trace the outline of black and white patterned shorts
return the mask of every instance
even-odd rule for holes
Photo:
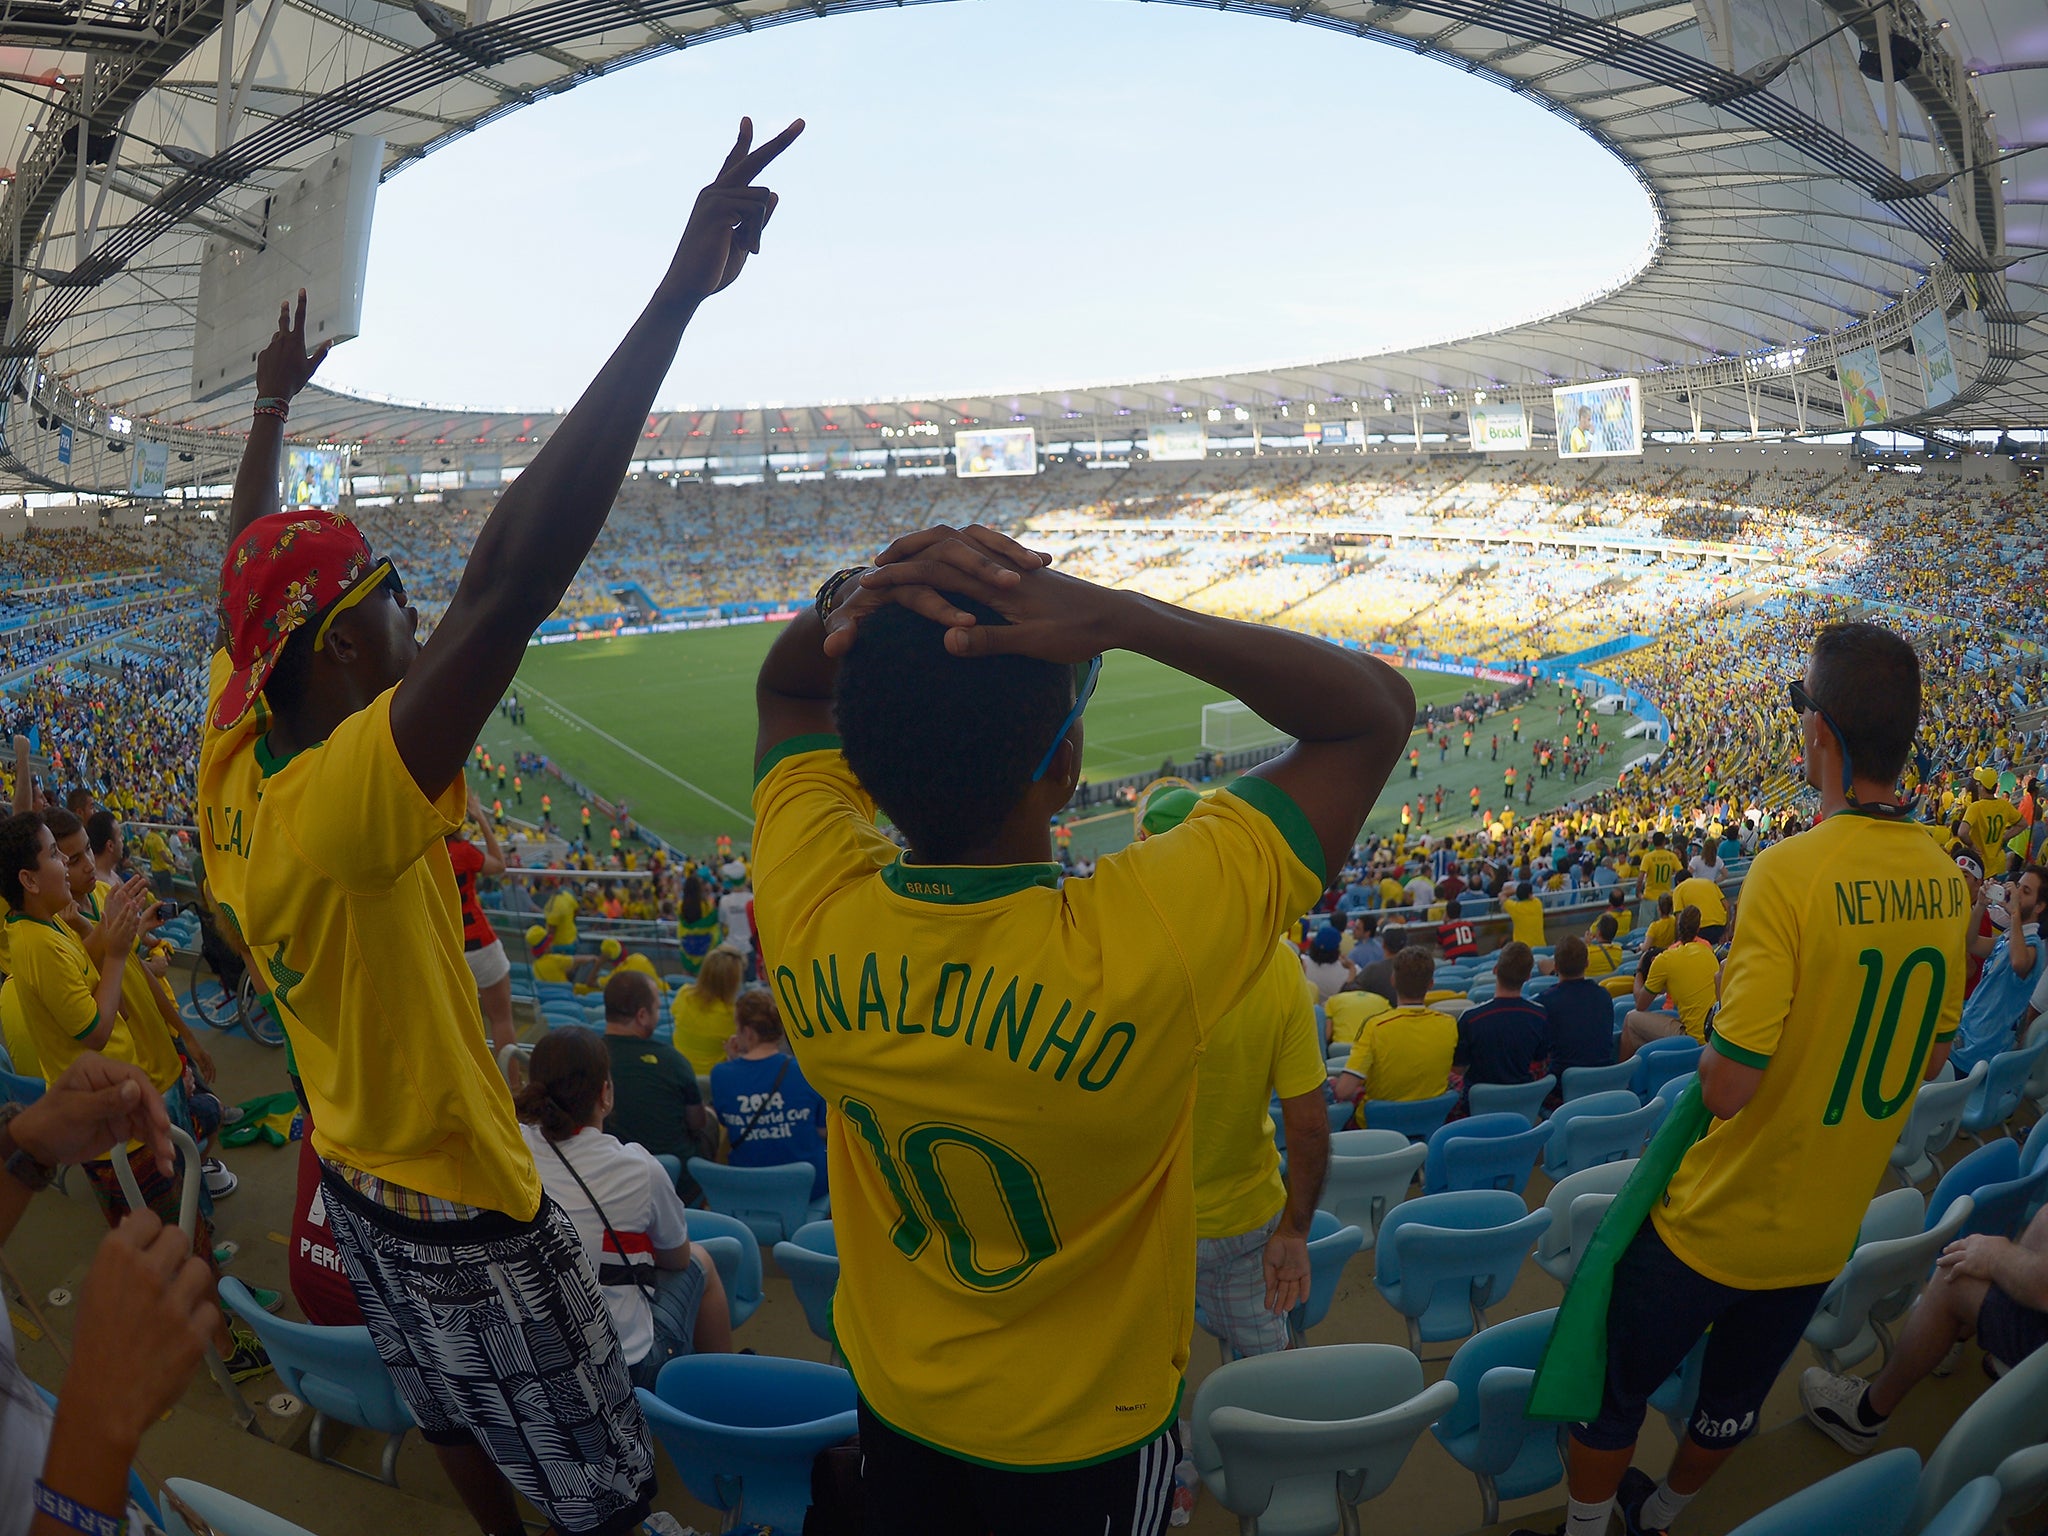
[[[530,1223],[494,1211],[454,1220],[417,1221],[375,1204],[323,1166],[321,1190],[334,1243],[380,1356],[429,1444],[477,1446],[564,1536],[612,1536],[632,1530],[646,1519],[657,1486],[650,1439],[605,1304],[569,1218],[547,1197]]]

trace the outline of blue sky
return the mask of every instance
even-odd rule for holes
[[[335,353],[322,382],[430,402],[539,409],[568,405],[640,309],[743,111],[767,131],[800,114],[811,128],[764,180],[783,196],[761,258],[700,314],[658,399],[665,406],[812,402],[1101,382],[1349,355],[1485,329],[1562,306],[1620,278],[1640,260],[1653,223],[1647,199],[1624,168],[1564,120],[1454,69],[1305,25],[1132,0],[961,0],[787,25],[632,68],[495,123],[387,182],[376,212],[363,336]]]

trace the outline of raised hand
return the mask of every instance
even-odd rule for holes
[[[153,894],[144,878],[138,877],[110,891],[100,926],[108,961],[119,960],[123,963],[145,926],[146,903],[153,903]]]
[[[1076,663],[1125,644],[1131,622],[1144,601],[1049,569],[1048,559],[986,529],[959,534],[945,528],[911,536],[911,541],[938,537],[930,545],[899,555],[899,544],[884,552],[883,563],[862,576],[860,596],[835,610],[834,619],[860,602],[870,611],[882,601],[898,601],[950,626],[944,640],[949,653],[964,657],[1014,653],[1062,663]],[[980,624],[940,596],[939,587],[985,603],[1008,622],[1002,625]],[[854,642],[831,634],[826,644],[827,655],[842,655]]]
[[[885,605],[902,605],[948,627],[973,627],[976,616],[956,605],[946,593],[971,597],[998,608],[997,597],[1014,589],[1025,571],[1035,571],[1050,563],[1050,556],[1028,549],[995,530],[977,524],[962,529],[939,525],[899,538],[880,554],[876,568],[837,602],[827,626],[826,655],[840,658],[852,648],[860,621]]]
[[[281,304],[278,329],[257,359],[257,388],[259,397],[290,400],[302,389],[325,360],[332,346],[332,342],[324,342],[309,356],[305,344],[306,291],[298,291],[295,311],[290,304]]]
[[[800,118],[757,149],[752,147],[753,129],[751,117],[742,119],[735,143],[714,180],[700,191],[662,288],[666,295],[693,303],[720,292],[736,280],[750,255],[759,253],[762,233],[778,202],[775,192],[751,184],[805,129]]]
[[[39,1162],[49,1166],[90,1161],[131,1140],[140,1140],[150,1147],[166,1174],[174,1168],[168,1117],[162,1099],[140,1067],[85,1051],[49,1084],[41,1097],[17,1115],[9,1130],[15,1142]]]

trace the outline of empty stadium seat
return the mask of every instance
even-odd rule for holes
[[[1398,1131],[1367,1130],[1342,1132],[1332,1138],[1330,1159],[1318,1208],[1333,1214],[1340,1222],[1360,1228],[1368,1248],[1374,1244],[1385,1213],[1404,1201],[1427,1154],[1427,1144],[1410,1141]]]
[[[1567,1103],[1593,1094],[1630,1087],[1636,1068],[1632,1060],[1604,1066],[1567,1068],[1562,1075],[1562,1099]]]
[[[1972,1203],[1967,1195],[1956,1198],[1936,1225],[1922,1231],[1923,1206],[1917,1190],[1892,1191],[1873,1201],[1851,1259],[1824,1294],[1804,1335],[1828,1370],[1839,1373],[1879,1351],[1888,1363],[1894,1345],[1887,1325],[1903,1316],[1930,1276],[1936,1259],[1971,1215]]]
[[[829,1202],[811,1199],[816,1171],[808,1161],[757,1167],[735,1167],[696,1157],[687,1160],[687,1169],[700,1187],[711,1210],[740,1218],[751,1228],[759,1242],[767,1246],[791,1238],[796,1231],[808,1223],[829,1218]]]
[[[711,1255],[727,1296],[732,1327],[737,1331],[759,1307],[764,1297],[763,1268],[759,1243],[752,1229],[741,1219],[713,1211],[692,1209],[687,1214],[688,1235]]]
[[[1431,1135],[1424,1171],[1424,1194],[1467,1189],[1502,1189],[1522,1193],[1552,1131],[1549,1123],[1532,1126],[1518,1114],[1508,1113],[1472,1117],[1447,1124]]]
[[[829,1221],[808,1223],[787,1240],[775,1243],[772,1252],[777,1266],[790,1279],[813,1335],[837,1348],[831,1322],[831,1307],[840,1269],[833,1224]]]
[[[1730,1536],[1906,1536],[1912,1511],[1911,1497],[1922,1473],[1917,1451],[1902,1448],[1884,1452],[1808,1487],[1736,1527]]]
[[[1966,1078],[1957,1078],[1951,1065],[1944,1065],[1942,1078],[1922,1084],[1916,1092],[1913,1104],[1890,1158],[1890,1167],[1904,1185],[1918,1185],[1938,1171],[1937,1156],[1951,1144],[1960,1130],[1964,1110],[1980,1089],[1990,1066],[1980,1061]]]
[[[1473,1117],[1494,1113],[1512,1113],[1520,1115],[1533,1127],[1540,1120],[1543,1105],[1556,1085],[1556,1077],[1546,1074],[1527,1084],[1517,1085],[1493,1084],[1473,1084],[1467,1089],[1469,1109]]]
[[[2027,1086],[2036,1067],[2048,1053],[2048,1038],[2029,1046],[1999,1053],[1991,1059],[1987,1073],[1966,1104],[1961,1119],[1961,1129],[1980,1145],[1989,1131],[2004,1132],[2004,1123],[2025,1099]]]
[[[1407,1322],[1411,1348],[1419,1358],[1422,1344],[1464,1337],[1486,1326],[1485,1310],[1506,1298],[1525,1259],[1552,1219],[1547,1209],[1529,1213],[1520,1196],[1504,1190],[1473,1190],[1421,1196],[1394,1208],[1382,1223],[1375,1251],[1375,1286]]]
[[[1554,1184],[1544,1204],[1552,1219],[1538,1240],[1534,1255],[1536,1264],[1560,1283],[1568,1283],[1586,1246],[1611,1200],[1634,1170],[1635,1159],[1601,1164],[1566,1176]]]
[[[1463,1342],[1448,1363],[1443,1379],[1457,1388],[1457,1400],[1432,1427],[1433,1434],[1451,1457],[1476,1477],[1482,1501],[1481,1526],[1498,1523],[1500,1500],[1528,1497],[1557,1485],[1565,1476],[1556,1424],[1528,1419],[1526,1409],[1536,1367],[1548,1342],[1557,1311],[1549,1309],[1490,1326]]]

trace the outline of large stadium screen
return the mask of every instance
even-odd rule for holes
[[[1148,430],[1148,452],[1154,462],[1203,460],[1207,453],[1206,430],[1201,424],[1193,421],[1152,425]]]
[[[1519,403],[1500,402],[1473,406],[1469,416],[1470,442],[1475,452],[1527,450],[1532,447],[1531,426],[1527,410]]]
[[[959,478],[1035,475],[1038,471],[1035,429],[1026,427],[965,431],[955,434],[956,473]]]
[[[341,454],[335,450],[293,448],[287,451],[283,504],[287,510],[338,507],[341,497]]]
[[[1563,459],[1642,455],[1641,382],[1630,378],[1553,390],[1559,458]]]

